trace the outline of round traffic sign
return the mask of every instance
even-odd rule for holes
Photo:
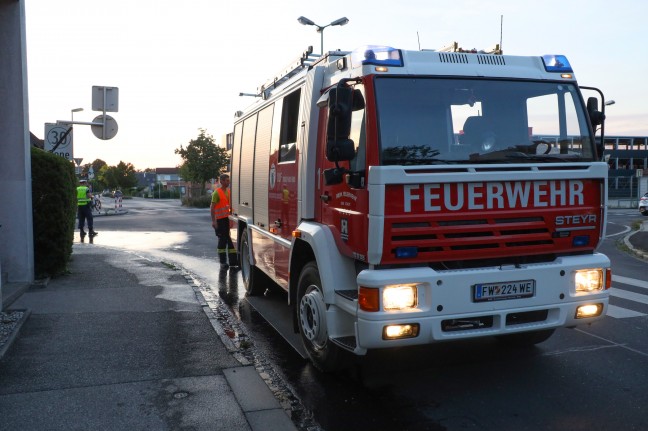
[[[56,149],[57,152],[69,151],[69,147],[72,142],[72,133],[67,133],[70,126],[64,126],[55,125],[48,127],[46,139],[46,149],[53,149],[62,137],[65,136],[65,138],[59,145]]]
[[[108,115],[99,115],[93,119],[93,123],[101,123],[105,125],[101,126],[97,125],[92,125],[91,128],[92,131],[95,136],[100,139],[105,140],[111,139],[116,136],[118,130],[118,126],[116,120],[112,117]]]

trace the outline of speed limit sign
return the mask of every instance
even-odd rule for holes
[[[45,130],[44,147],[45,151],[52,152],[71,161],[73,158],[73,133],[70,125],[66,125],[51,123],[45,123]]]

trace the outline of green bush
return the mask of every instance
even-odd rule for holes
[[[182,206],[201,208],[209,208],[211,203],[211,195],[202,195],[204,196],[190,197],[184,197],[182,200]]]
[[[71,255],[74,233],[74,226],[77,207],[76,196],[76,179],[73,164],[69,161],[61,157],[33,147],[31,153],[33,227],[34,243],[35,272],[37,277],[53,276],[66,272]]]

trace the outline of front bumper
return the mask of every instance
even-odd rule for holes
[[[562,327],[569,327],[601,319],[607,312],[609,293],[605,290],[589,294],[576,294],[573,274],[577,269],[602,268],[609,270],[611,261],[601,253],[584,256],[562,257],[551,263],[527,265],[523,267],[498,267],[450,271],[436,271],[430,268],[417,268],[362,271],[358,276],[358,284],[362,286],[377,287],[395,283],[418,283],[418,307],[412,310],[393,312],[365,312],[359,309],[355,327],[358,350],[418,345],[444,341],[515,333]],[[536,288],[534,297],[486,302],[474,302],[472,296],[472,286],[479,283],[493,283],[528,279],[536,280]],[[420,328],[417,337],[391,340],[383,339],[384,327],[393,324],[418,324]],[[576,319],[576,310],[580,305],[600,304],[601,314],[596,317]]]

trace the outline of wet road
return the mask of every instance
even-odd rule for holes
[[[632,311],[627,317],[612,318],[576,329],[562,329],[546,342],[534,348],[522,350],[506,348],[493,339],[439,345],[396,351],[371,352],[353,372],[330,376],[321,374],[300,357],[246,301],[238,272],[221,273],[218,269],[215,238],[207,210],[181,208],[177,201],[157,202],[135,200],[123,202],[129,213],[123,216],[97,218],[95,225],[100,234],[94,244],[129,249],[180,265],[217,290],[220,297],[245,324],[260,354],[267,356],[324,430],[388,430],[535,430],[648,429],[648,393],[644,390],[648,379],[648,307],[648,288],[641,285],[648,264],[626,255],[616,247],[615,240],[637,216],[634,211],[611,210],[608,237],[601,250],[612,258],[615,276],[624,276],[613,281],[613,287],[628,294],[612,298],[611,302],[620,309]]]

